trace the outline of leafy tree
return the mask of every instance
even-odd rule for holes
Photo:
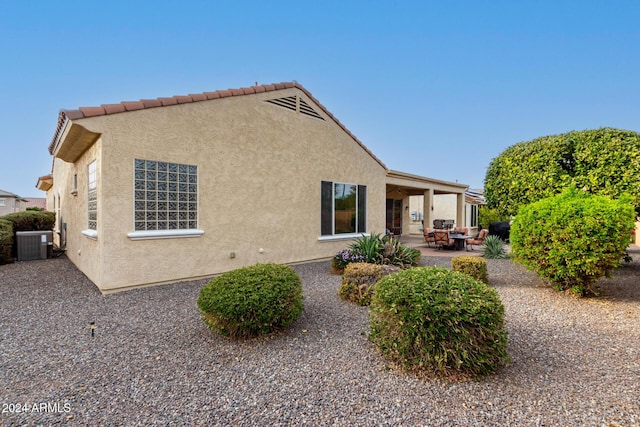
[[[515,215],[520,207],[544,198],[557,194],[571,185],[594,194],[599,194],[616,198],[625,193],[630,194],[635,209],[640,215],[640,133],[609,128],[602,128],[596,130],[574,131],[564,134],[541,137],[528,142],[520,142],[508,148],[490,163],[485,179],[485,189],[484,193],[488,206],[496,209],[503,215]]]
[[[497,209],[493,208],[484,205],[479,207],[478,214],[478,219],[479,225],[483,228],[489,228],[489,225],[495,222],[499,222],[510,221],[510,216],[506,215],[500,214]]]
[[[630,240],[630,233],[634,223],[634,210],[628,197],[615,200],[605,196],[595,195],[579,190],[572,186],[559,195],[544,199],[521,208],[512,224],[511,233],[512,254],[516,260],[536,271],[538,275],[548,280],[559,290],[569,290],[579,295],[596,293],[592,286],[599,278],[606,275],[620,264]]]

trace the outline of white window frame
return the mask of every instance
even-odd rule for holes
[[[97,194],[98,188],[97,165],[96,160],[94,160],[87,165],[87,229],[81,231],[82,234],[91,239],[96,240],[98,235],[97,231],[98,221],[97,217],[98,213],[98,205]]]
[[[132,240],[140,240],[201,237],[205,231],[198,229],[199,213],[199,174],[197,165],[191,165],[179,163],[136,158],[133,162],[133,226],[134,230],[126,235]]]

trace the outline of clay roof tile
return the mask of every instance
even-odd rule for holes
[[[161,101],[163,107],[164,106],[175,105],[179,103],[175,97],[162,97],[157,99],[160,101]]]
[[[193,102],[202,101],[207,100],[207,96],[203,93],[199,94],[192,94],[188,95],[193,99]]]
[[[89,117],[98,116],[106,114],[105,109],[102,107],[80,107],[80,111],[83,113],[84,117]]]
[[[188,103],[192,103],[193,101],[193,100],[191,96],[174,96],[174,97],[179,104]]]
[[[204,94],[207,98],[208,100],[221,98],[220,97],[220,92],[218,91],[214,91],[216,92],[204,92]]]
[[[145,107],[146,108],[162,107],[162,102],[158,99],[147,99],[139,101],[142,102]]]
[[[123,104],[119,103],[120,104],[103,104],[102,106],[104,109],[106,114],[113,114],[122,112],[126,111],[126,110]]]
[[[122,104],[126,110],[127,111],[133,111],[138,110],[146,108],[145,107],[143,103],[139,101],[132,101],[130,102],[122,102]]]
[[[84,115],[81,110],[77,109],[79,110],[61,110],[60,113],[62,115],[70,120],[74,120],[84,118]]]

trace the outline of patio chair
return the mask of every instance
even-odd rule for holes
[[[446,247],[453,247],[455,244],[455,240],[450,238],[448,230],[434,230],[434,243],[437,248],[442,249]]]
[[[469,234],[468,233],[468,228],[466,227],[461,228],[455,227],[454,227],[452,231],[458,233],[465,235]]]
[[[427,243],[428,247],[431,247],[431,243],[433,243],[435,242],[434,233],[431,229],[427,228],[424,228],[423,232],[424,238],[424,242]]]
[[[466,242],[466,247],[467,251],[468,251],[470,247],[472,251],[473,249],[473,245],[477,246],[482,245],[488,233],[488,229],[482,229],[477,236],[473,239],[467,239]]]

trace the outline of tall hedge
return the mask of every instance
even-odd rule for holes
[[[533,269],[542,277],[553,283],[555,287],[561,290],[570,290],[579,295],[595,293],[594,285],[596,281],[620,265],[621,261],[630,242],[630,233],[634,226],[634,209],[628,197],[615,200],[605,196],[593,195],[572,187],[558,195],[544,199],[520,209],[511,226],[511,235],[512,255],[515,260]]]
[[[4,264],[8,264],[13,262],[12,248],[13,248],[13,225],[10,221],[0,218],[0,265]]]
[[[29,231],[52,230],[55,224],[55,213],[48,211],[22,211],[9,214],[2,217],[4,219],[12,223],[14,232],[21,231]]]
[[[564,189],[572,185],[591,193],[609,196],[615,198],[625,193],[630,194],[636,211],[640,213],[640,133],[610,128],[602,128],[596,130],[574,131],[559,135],[545,136],[526,142],[521,142],[508,148],[491,162],[486,173],[484,193],[488,206],[497,209],[501,214],[515,215],[519,208],[535,201],[558,194]]]

